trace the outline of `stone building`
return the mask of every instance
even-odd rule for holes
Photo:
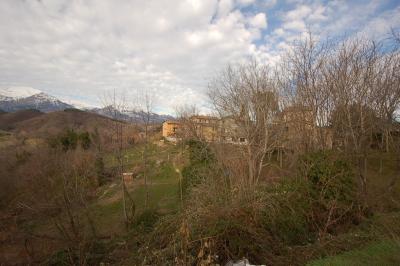
[[[194,138],[209,142],[241,143],[245,143],[246,141],[243,135],[239,134],[240,130],[231,117],[228,117],[221,119],[212,116],[196,115],[185,120],[167,121],[163,123],[162,135],[168,140],[173,141],[184,138]]]

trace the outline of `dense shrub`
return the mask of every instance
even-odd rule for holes
[[[85,244],[85,248],[86,254],[81,254],[77,251],[73,250],[63,249],[59,250],[53,254],[45,261],[45,265],[57,266],[77,265],[100,265],[106,261],[107,261],[106,256],[109,251],[105,243],[96,240],[92,240]]]
[[[266,197],[264,210],[262,210],[263,220],[263,225],[277,242],[280,242],[284,245],[296,245],[305,244],[315,239],[314,234],[310,229],[307,215],[311,209],[310,201],[307,198],[307,192],[308,188],[306,183],[303,179],[285,178],[275,185],[267,188],[263,193]]]
[[[86,130],[86,132],[81,132],[83,133],[78,134],[78,138],[80,142],[82,148],[86,150],[90,148],[91,144],[91,139],[89,134]]]
[[[214,171],[213,166],[214,161],[215,163],[215,157],[210,148],[203,142],[198,141],[194,140],[189,140],[187,144],[189,152],[189,164],[183,168],[182,173],[183,179],[182,184],[183,191],[186,195],[189,190],[202,182]]]
[[[77,148],[78,144],[80,145],[82,149],[86,150],[90,148],[92,141],[90,135],[87,131],[83,132],[76,132],[72,129],[67,129],[59,135],[55,137],[50,139],[49,143],[52,148],[56,148],[60,147],[63,151],[74,150]]]
[[[311,188],[312,196],[320,198],[327,201],[336,200],[345,203],[350,203],[355,199],[356,187],[354,175],[349,163],[344,160],[333,158],[333,156],[329,156],[326,152],[319,152],[313,153],[304,156],[300,159],[299,168],[299,175],[307,179]]]
[[[299,160],[299,178],[303,178],[307,186],[307,190],[305,194],[312,208],[309,214],[309,219],[312,226],[321,234],[332,231],[337,226],[341,224],[345,224],[350,221],[355,217],[358,204],[357,197],[357,185],[354,173],[353,172],[350,163],[326,152],[317,152],[305,155]]]
[[[144,231],[148,232],[152,231],[153,228],[159,219],[160,216],[155,209],[145,209],[145,210],[138,214],[135,218],[133,225],[135,228],[139,228]]]
[[[226,180],[226,176],[221,174],[211,152],[205,144],[192,141],[189,145],[190,155],[190,164],[184,170],[186,189],[185,207],[183,212],[169,218],[158,221],[150,235],[150,239],[164,239],[154,246],[153,241],[149,240],[150,249],[142,250],[153,264],[181,263],[185,264],[217,263],[224,263],[231,259],[235,260],[246,257],[253,263],[273,265],[286,265],[290,263],[288,255],[292,247],[309,245],[350,225],[357,211],[357,187],[351,165],[333,154],[322,152],[311,153],[300,157],[297,163],[297,172],[274,183],[268,183],[254,187],[235,187]]]
[[[106,181],[107,177],[105,170],[104,160],[102,156],[99,154],[97,154],[95,160],[94,165],[97,178],[98,183],[99,185],[103,185]]]

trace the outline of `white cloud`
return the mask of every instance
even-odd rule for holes
[[[362,29],[359,34],[363,36],[371,38],[376,39],[384,37],[388,37],[392,29],[400,30],[400,6],[390,10],[384,12],[379,16],[372,19],[367,23],[365,25]]]
[[[285,32],[284,29],[280,28],[276,28],[278,29],[275,29],[273,33],[277,35],[278,36],[283,36]]]
[[[311,5],[301,4],[297,5],[295,8],[284,14],[283,19],[283,23],[282,27],[287,30],[292,30],[300,32],[306,31],[309,26],[317,24],[319,22],[327,19],[326,12],[326,7],[322,5],[317,2],[316,4],[309,4]]]
[[[284,24],[283,27],[285,29],[300,31],[305,31],[306,29],[306,25],[304,21],[302,20],[291,20],[293,21],[289,21]]]
[[[228,63],[240,60],[256,52],[257,48],[253,49],[253,42],[261,36],[259,30],[267,26],[265,13],[242,15],[238,7],[251,5],[253,1],[239,1],[195,0],[162,2],[153,0],[145,1],[47,1],[0,1],[0,85],[28,85],[71,100],[74,95],[85,95],[84,99],[89,99],[89,104],[95,104],[104,92],[110,89],[125,90],[128,94],[135,95],[137,89],[155,89],[160,109],[172,111],[174,106],[181,103],[203,104],[207,81],[214,73]]]
[[[313,22],[316,22],[328,19],[328,18],[325,13],[326,13],[326,9],[325,7],[321,5],[317,5],[313,10],[311,14],[309,15],[308,19]]]
[[[261,5],[266,8],[270,8],[276,5],[277,1],[278,0],[263,0],[262,2],[261,0]]]
[[[218,14],[220,17],[225,16],[231,12],[233,10],[234,6],[234,1],[232,0],[220,0],[218,4]]]
[[[379,11],[383,1],[374,0],[364,3],[334,0],[326,2],[315,0],[299,1],[283,6],[276,6],[276,0],[181,0],[159,1],[153,0],[141,1],[119,0],[112,1],[98,0],[77,1],[61,0],[43,0],[39,1],[0,1],[0,86],[30,86],[67,99],[79,96],[80,101],[96,104],[105,91],[111,89],[124,90],[134,98],[137,89],[153,90],[156,95],[159,110],[172,113],[177,104],[194,104],[206,106],[205,92],[208,79],[228,63],[240,61],[252,56],[263,62],[277,62],[280,51],[287,49],[290,42],[299,36],[309,27],[318,34],[333,35],[342,34],[348,30],[363,30],[369,33],[381,34],[388,29],[388,25],[399,26],[400,11],[398,7],[386,12]],[[271,7],[283,9],[273,13],[268,13]]]
[[[290,20],[288,21],[295,20],[299,20],[303,19],[310,14],[311,14],[312,10],[309,6],[305,5],[300,5],[296,7],[296,9],[289,11],[285,16],[286,20]]]
[[[252,17],[251,17],[249,21],[252,26],[257,28],[264,29],[267,27],[267,19],[265,13],[258,13],[258,14]]]
[[[237,0],[239,4],[246,6],[254,3],[256,1],[254,0]]]

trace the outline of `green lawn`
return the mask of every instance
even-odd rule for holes
[[[170,212],[175,210],[178,208],[179,198],[179,186],[177,182],[173,183],[163,184],[154,184],[148,187],[149,189],[149,199],[148,206],[149,208],[158,210],[161,212]],[[131,192],[131,194],[136,204],[137,209],[141,210],[145,208],[144,204],[146,196],[146,191],[144,185],[139,185],[141,186]]]
[[[161,160],[166,161],[176,155],[179,151],[179,147],[168,143],[161,147],[151,143],[147,148],[147,159],[150,161],[154,161]],[[124,164],[128,169],[132,167],[141,163],[143,156],[144,144],[138,144],[133,147],[124,150]],[[112,153],[105,155],[105,167],[114,167],[117,165],[117,161],[114,155]]]
[[[322,259],[313,261],[307,264],[309,266],[322,266],[326,265],[333,266],[340,266],[344,265],[349,266],[375,265],[379,266],[392,265],[400,265],[400,244],[392,241],[387,240],[385,241],[375,242],[368,245],[361,249],[352,250],[335,256],[329,257]]]
[[[148,154],[149,161],[147,185],[149,195],[147,209],[154,210],[161,214],[165,214],[177,211],[180,205],[179,188],[179,180],[180,176],[175,169],[173,162],[178,153],[177,147],[173,145],[168,144],[161,147],[154,145],[149,145]],[[93,209],[98,230],[105,233],[115,232],[116,234],[123,233],[125,228],[123,222],[122,192],[120,183],[117,179],[110,188],[104,188],[100,201],[93,206]],[[136,206],[136,211],[135,215],[138,215],[146,209],[145,205],[146,197],[146,189],[143,178],[140,174],[133,184],[128,184],[127,189]],[[138,165],[141,163],[141,159],[143,146],[138,146],[134,148],[126,150],[125,157],[127,166]],[[114,165],[112,155],[109,155],[107,162],[108,166]]]

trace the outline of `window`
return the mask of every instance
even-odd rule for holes
[[[245,138],[239,138],[240,143],[241,142],[245,142]]]

